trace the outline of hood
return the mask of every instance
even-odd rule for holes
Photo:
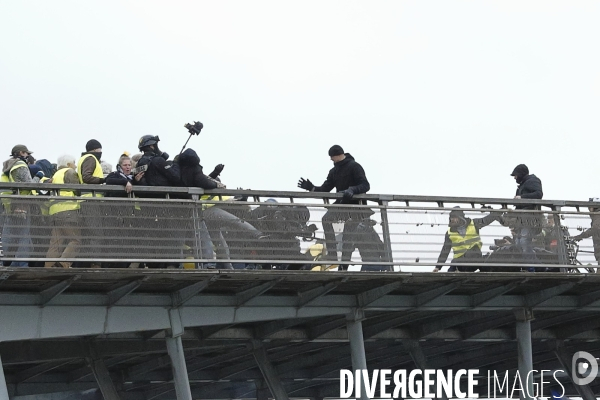
[[[8,174],[11,168],[19,161],[21,161],[17,158],[10,158],[4,162],[3,165],[2,172],[6,174]]]
[[[349,153],[345,153],[345,159],[334,164],[334,167],[341,167],[352,161],[355,161],[354,157]]]
[[[511,176],[517,177],[516,178],[516,182],[520,184],[521,183],[522,183],[524,179],[528,174],[529,176],[529,171],[528,167],[524,164],[520,164],[516,166],[511,174]]]
[[[179,157],[179,165],[182,166],[196,166],[200,164],[200,159],[196,152],[192,149],[188,147]]]

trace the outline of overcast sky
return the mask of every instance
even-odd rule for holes
[[[104,158],[114,165],[122,150],[135,152],[140,135],[160,135],[162,149],[175,156],[189,135],[182,125],[197,119],[206,124],[201,136],[192,138],[189,145],[197,151],[208,173],[217,162],[226,164],[222,178],[229,188],[295,190],[300,175],[320,185],[332,165],[326,150],[338,143],[364,166],[373,193],[497,197],[512,197],[516,186],[509,174],[516,165],[523,162],[542,179],[546,199],[584,200],[600,195],[598,151],[600,95],[600,1],[295,1],[31,1],[3,0],[0,6],[0,153],[5,160],[14,144],[25,143],[38,157],[55,161],[63,152],[78,156],[92,137],[103,143]]]

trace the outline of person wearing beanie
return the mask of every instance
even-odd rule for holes
[[[90,238],[84,237],[82,241],[83,252],[85,257],[93,257],[102,254],[104,242],[103,235],[103,220],[102,215],[110,215],[111,211],[108,206],[99,202],[92,201],[81,203],[81,212],[87,232],[94,237]],[[78,161],[77,166],[77,175],[81,184],[93,184],[97,185],[105,183],[105,177],[101,166],[102,147],[101,143],[95,139],[91,139],[86,144],[86,152],[82,153],[81,157]],[[104,197],[104,193],[87,191],[81,191],[81,197]],[[90,266],[93,268],[99,268],[102,264],[93,262]]]
[[[86,144],[86,152],[83,153],[77,164],[77,171],[79,178],[81,184],[104,184],[104,174],[101,166],[102,146],[99,141],[95,139],[91,139]]]
[[[449,254],[452,249],[453,257],[448,272],[475,272],[478,266],[461,266],[462,263],[476,263],[483,262],[482,247],[482,242],[479,233],[480,229],[489,225],[500,218],[501,213],[493,212],[482,218],[471,219],[466,217],[463,210],[456,206],[449,214],[449,227],[445,237],[444,243],[437,261],[437,265],[432,272],[439,272],[442,267],[440,264],[446,263]]]
[[[310,180],[302,178],[298,181],[298,187],[306,190],[318,192],[329,192],[335,188],[338,193],[343,193],[343,198],[336,200],[335,204],[360,204],[360,201],[353,199],[353,195],[367,193],[370,189],[370,185],[366,177],[363,167],[357,162],[351,154],[345,153],[341,145],[333,145],[328,152],[329,156],[334,165],[323,184],[316,187]],[[354,244],[353,235],[362,219],[369,217],[373,212],[369,210],[346,211],[333,208],[329,208],[322,220],[325,238],[325,242],[328,254],[327,259],[337,260],[337,244],[333,227],[333,223],[344,221],[342,261],[350,261]]]
[[[521,213],[515,213],[515,244],[519,250],[523,253],[523,262],[534,263],[538,263],[533,246],[533,238],[540,233],[543,226],[543,215],[540,213]],[[518,200],[523,199],[543,199],[542,181],[533,174],[530,174],[528,167],[524,164],[520,164],[516,166],[511,174],[518,185],[514,198]],[[528,204],[517,204],[514,210],[540,210],[539,206]],[[530,272],[534,272],[534,267],[530,267],[526,269]]]

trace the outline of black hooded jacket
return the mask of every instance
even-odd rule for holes
[[[353,188],[354,194],[360,194],[368,192],[370,189],[370,185],[366,177],[365,172],[361,165],[357,163],[351,154],[345,153],[345,159],[334,164],[334,166],[330,171],[324,183],[320,186],[315,186],[314,191],[319,192],[330,192],[334,187],[337,192],[343,191],[349,188]],[[359,204],[359,200],[350,200],[348,204]],[[338,200],[334,203],[342,203],[342,200]]]
[[[180,186],[180,170],[178,162],[170,162],[161,156],[156,154],[152,151],[146,151],[142,157],[141,157],[136,166],[138,168],[148,164],[148,168],[139,184],[141,185],[154,186]]]
[[[203,172],[203,168],[200,164],[200,158],[194,150],[187,148],[179,157],[179,162],[181,177],[181,182],[184,187],[199,187],[205,189],[214,189],[217,187],[217,183],[207,177]]]
[[[543,199],[543,193],[541,180],[534,175],[532,173],[531,175],[527,175],[520,179],[519,185],[516,191],[516,196],[519,196],[523,199]],[[539,209],[534,205],[517,205],[514,209],[531,209],[529,210]]]

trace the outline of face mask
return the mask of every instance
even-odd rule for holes
[[[99,162],[101,160],[102,152],[98,152],[96,153],[90,153],[92,154],[96,157]]]

